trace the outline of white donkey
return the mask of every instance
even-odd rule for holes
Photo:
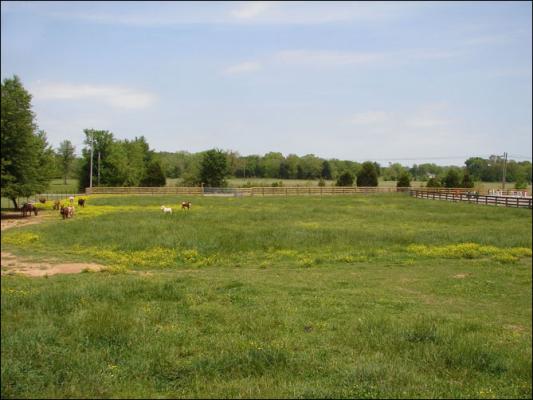
[[[168,213],[172,214],[172,208],[168,208],[163,205],[162,204],[161,209],[164,213]]]

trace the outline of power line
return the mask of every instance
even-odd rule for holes
[[[455,160],[465,160],[469,158],[477,157],[484,158],[488,158],[494,154],[489,155],[480,155],[472,156],[474,155],[454,156],[441,156],[419,157],[411,157],[397,158],[399,157],[391,158],[383,158],[361,157],[357,158],[366,158],[370,160],[377,161],[405,161],[428,160],[442,160],[446,159]]]

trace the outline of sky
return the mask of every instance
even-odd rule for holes
[[[37,2],[1,1],[1,79],[18,75],[31,96],[39,128],[45,130],[53,147],[68,138],[81,152],[86,128],[110,130],[119,140],[144,135],[156,151],[201,151],[213,148],[237,151],[242,155],[263,154],[271,151],[361,161],[399,162],[407,164],[426,162],[461,165],[467,157],[506,153],[518,160],[532,160],[532,2],[110,2]]]

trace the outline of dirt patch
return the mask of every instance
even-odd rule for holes
[[[2,232],[7,229],[28,225],[40,223],[46,220],[53,216],[51,214],[42,212],[36,216],[32,214],[23,218],[20,212],[11,212],[9,213],[2,213],[0,222],[1,224],[0,228]]]
[[[99,271],[105,266],[93,263],[58,263],[50,261],[32,262],[23,259],[7,252],[1,252],[1,275],[12,274],[22,274],[34,277],[39,277],[47,275],[80,273],[85,270],[95,271]],[[40,223],[54,217],[51,213],[44,212],[36,216],[32,215],[27,217],[22,217],[21,213],[12,212],[10,213],[1,213],[1,231],[8,229],[28,225]]]
[[[99,271],[105,266],[93,263],[63,263],[41,262],[30,262],[21,260],[20,258],[12,254],[5,252],[1,252],[1,275],[12,274],[22,274],[34,277],[39,277],[47,275],[80,273],[85,270],[95,271]]]

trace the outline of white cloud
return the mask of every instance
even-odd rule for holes
[[[347,120],[350,125],[363,126],[366,128],[374,128],[382,132],[386,132],[390,131],[391,135],[400,130],[408,131],[412,129],[416,130],[435,129],[445,128],[454,121],[447,118],[445,114],[448,107],[446,103],[436,103],[419,107],[407,113],[391,112],[380,110],[375,110],[360,112],[355,114]]]
[[[264,13],[273,6],[272,2],[258,1],[254,1],[252,2],[247,2],[242,4],[236,9],[230,13],[235,17],[241,19],[247,19],[254,18]]]
[[[184,24],[227,24],[244,23],[279,24],[316,24],[352,21],[366,23],[385,22],[411,15],[428,6],[417,2],[384,2],[362,1],[357,2],[329,1],[304,2],[296,1],[211,2],[207,5],[200,2],[198,7],[187,2],[91,2],[81,1],[74,4],[63,2],[42,2],[14,2],[6,9],[10,12],[24,11],[64,20],[80,20],[103,24],[120,24],[134,26],[166,26]],[[2,2],[2,12],[6,10],[5,2]]]
[[[147,92],[116,86],[77,84],[79,85],[60,83],[48,83],[44,84],[38,84],[30,90],[36,100],[72,100],[95,99],[115,108],[128,109],[140,109],[148,107],[154,103],[156,97],[152,94]]]
[[[313,50],[287,50],[276,53],[273,57],[273,61],[286,64],[308,64],[316,66],[334,66],[367,64],[378,61],[383,60],[384,55],[379,53],[355,52],[329,51]]]
[[[292,66],[325,68],[351,66],[368,66],[388,68],[406,64],[424,61],[450,59],[460,56],[462,52],[441,50],[435,49],[418,49],[382,52],[339,51],[321,50],[291,49],[293,50],[285,50],[274,53],[257,60],[252,60],[237,64],[226,68],[225,73],[235,73],[256,71],[264,66]]]
[[[229,67],[223,72],[230,75],[243,73],[255,71],[260,69],[261,67],[261,63],[256,61],[247,61]]]
[[[355,114],[350,120],[351,123],[355,125],[366,125],[381,124],[389,120],[391,116],[389,113],[382,111],[366,111],[368,112],[363,112]]]

